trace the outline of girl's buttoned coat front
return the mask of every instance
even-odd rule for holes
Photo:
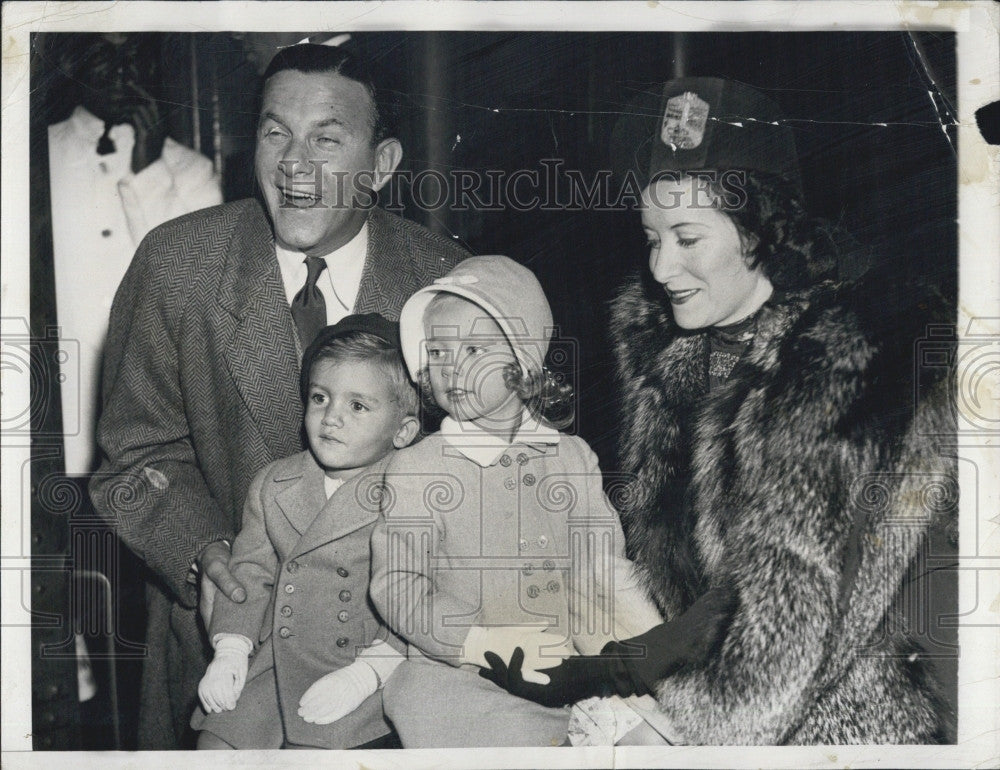
[[[372,599],[391,627],[411,644],[410,652],[459,666],[464,642],[472,626],[535,626],[553,634],[554,643],[569,639],[580,653],[595,654],[612,638],[628,638],[660,621],[658,614],[629,578],[631,563],[624,559],[624,540],[616,511],[605,496],[596,456],[582,439],[561,434],[557,443],[514,442],[487,467],[472,461],[438,433],[395,455],[387,471],[382,520],[373,533]]]

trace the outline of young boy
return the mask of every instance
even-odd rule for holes
[[[398,326],[375,314],[349,316],[321,332],[304,355],[301,379],[309,450],[270,464],[254,478],[245,505],[243,527],[233,544],[230,568],[247,590],[246,602],[239,604],[217,596],[209,636],[216,653],[198,689],[203,707],[192,716],[191,726],[201,731],[198,748],[324,748],[381,747],[390,731],[382,710],[381,686],[402,659],[403,644],[388,632],[368,601],[371,532],[378,517],[382,474],[388,456],[411,443],[418,432],[417,399],[399,353]]]

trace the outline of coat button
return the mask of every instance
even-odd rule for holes
[[[523,476],[523,483],[527,486],[533,486],[536,482],[536,477],[532,474],[528,473]]]
[[[336,646],[340,648],[346,647],[349,643],[349,639],[345,637],[341,637],[336,640]]]
[[[529,546],[528,540],[524,538],[519,539],[519,546],[521,550],[527,550]]]
[[[284,588],[284,591],[288,594],[290,594],[294,592],[294,586],[291,584],[286,584]]]
[[[346,603],[350,601],[352,597],[351,591],[347,590],[342,590],[339,594],[339,600]]]
[[[112,235],[112,231],[109,229],[104,228],[106,229],[102,229],[101,233],[102,237],[108,238]]]
[[[529,457],[524,453],[519,453],[516,458],[519,465],[523,465],[527,464]]]
[[[560,589],[559,583],[554,580],[549,581],[546,587],[549,592],[554,593],[558,593]]]
[[[292,608],[287,605],[281,608],[280,613],[283,617],[290,617],[292,614]]]
[[[286,565],[287,571],[291,573],[295,573],[300,565],[295,561],[291,561]]]
[[[337,617],[340,622],[346,622],[349,618],[349,613],[345,610],[343,610],[338,613]]]
[[[291,634],[291,630],[287,627],[281,627],[278,633],[281,638],[288,638]]]
[[[546,535],[542,535],[537,538],[537,542],[539,546],[543,549],[547,547],[549,541]]]
[[[527,593],[528,597],[533,599],[539,597],[540,590],[537,585],[531,584],[527,589]]]
[[[500,464],[504,467],[509,467],[511,464],[511,458],[507,455],[503,455],[500,459]]]
[[[513,490],[516,486],[516,483],[514,479],[509,477],[504,480],[504,487],[509,490]]]
[[[548,572],[555,570],[555,565],[554,561],[550,560],[545,560],[543,563],[543,569]]]
[[[521,570],[521,573],[526,576],[532,575],[534,571],[533,565],[529,563],[524,565]]]
[[[344,578],[348,577],[349,573],[348,570],[342,567],[339,567],[335,570],[340,577]]]

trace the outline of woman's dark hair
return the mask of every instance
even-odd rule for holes
[[[832,228],[820,219],[813,217],[805,210],[797,185],[775,174],[741,169],[730,169],[725,171],[697,172],[665,172],[654,177],[653,182],[663,179],[675,180],[679,175],[702,181],[715,200],[717,207],[734,222],[747,251],[748,264],[751,269],[759,266],[776,290],[792,290],[801,289],[835,276],[837,264],[837,250]]]
[[[399,108],[395,101],[389,98],[390,92],[382,84],[381,74],[374,64],[342,47],[311,44],[298,44],[281,49],[271,60],[263,76],[264,83],[277,72],[292,70],[304,73],[336,73],[359,83],[365,87],[372,99],[372,114],[370,119],[373,135],[373,145],[398,134]]]

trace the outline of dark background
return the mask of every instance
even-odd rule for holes
[[[541,170],[541,160],[557,158],[586,176],[609,167],[609,137],[617,118],[636,95],[658,92],[663,81],[678,75],[712,75],[741,80],[778,101],[795,131],[808,208],[844,231],[840,276],[849,280],[878,265],[899,276],[900,283],[886,286],[887,304],[905,280],[922,278],[953,294],[957,275],[957,175],[955,145],[955,41],[952,33],[432,33],[357,33],[349,43],[380,63],[403,108],[404,169]],[[94,521],[82,480],[60,478],[59,442],[58,383],[43,377],[47,396],[35,414],[32,526],[36,557],[62,557],[69,571],[35,571],[32,588],[35,611],[71,618],[86,631],[92,651],[103,649],[108,635],[91,632],[94,600],[71,590],[70,574],[95,567],[112,578],[118,705],[113,704],[107,684],[111,663],[95,658],[103,693],[79,715],[68,625],[40,626],[35,633],[34,706],[35,748],[133,747],[143,624],[140,566]],[[605,327],[606,304],[626,274],[645,265],[644,239],[635,212],[566,210],[428,211],[413,205],[408,189],[400,187],[404,215],[461,241],[474,253],[505,253],[535,270],[551,302],[578,387],[578,419],[573,429],[594,445],[606,472],[614,471],[615,391]],[[158,95],[171,136],[216,160],[227,200],[253,195],[252,158],[260,77],[246,40],[226,33],[183,34],[148,34],[147,44],[157,49],[163,74]],[[32,166],[32,330],[38,344],[44,344],[45,329],[56,325],[47,215],[46,127],[67,117],[73,108],[71,66],[83,36],[74,33],[33,36],[31,128]],[[78,492],[54,507],[52,489],[61,484]],[[119,713],[119,738],[115,737],[110,713]]]

